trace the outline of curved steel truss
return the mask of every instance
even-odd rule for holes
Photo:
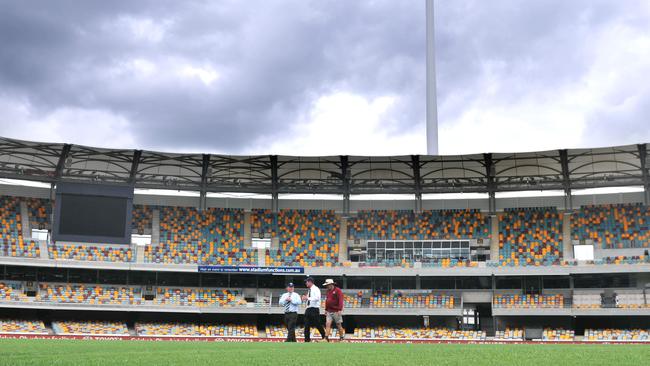
[[[491,193],[503,191],[546,190],[562,190],[568,193],[573,189],[624,186],[645,186],[647,195],[649,184],[648,162],[650,158],[646,144],[588,149],[568,149],[549,151],[517,153],[497,153],[445,156],[430,156],[422,155],[374,157],[352,156],[299,157],[287,156],[243,156],[204,154],[179,154],[147,151],[97,148],[69,144],[43,143],[0,138],[0,177],[55,183],[59,181],[78,181],[117,184],[128,184],[140,188],[191,190],[203,192],[243,192],[272,194],[289,193],[339,194],[348,197],[352,194],[412,194],[418,197],[425,193]]]

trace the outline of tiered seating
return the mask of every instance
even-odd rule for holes
[[[130,287],[123,287],[100,285],[91,285],[87,286],[79,284],[73,284],[57,285],[41,283],[40,286],[41,291],[37,300],[60,303],[71,303],[97,305],[137,305],[143,303],[139,292]]]
[[[138,335],[143,336],[188,336],[199,337],[203,336],[216,337],[258,337],[258,331],[256,325],[226,324],[203,324],[181,323],[171,323],[146,322],[142,323],[136,323],[135,327]]]
[[[465,330],[454,330],[446,328],[395,328],[381,326],[373,328],[356,328],[353,337],[359,339],[427,339],[450,340],[484,340],[486,337],[485,332],[481,331]]]
[[[584,338],[585,341],[650,341],[650,331],[643,329],[585,329]]]
[[[132,262],[134,258],[132,249],[126,245],[121,247],[85,245],[69,244],[57,244],[56,243],[48,245],[49,259],[68,260],[99,261],[118,262]]]
[[[43,322],[36,320],[10,319],[0,319],[0,334],[49,334]]]
[[[347,308],[361,308],[362,300],[362,295],[360,294],[354,295],[344,294],[344,307]]]
[[[423,268],[430,267],[434,267],[434,268],[438,267],[442,268],[463,267],[478,267],[479,262],[467,260],[463,260],[455,258],[442,258],[436,259],[423,260],[422,265]]]
[[[0,282],[0,301],[27,301],[28,299],[23,290],[22,286],[18,283],[4,282]]]
[[[28,208],[29,214],[30,227],[33,229],[45,230],[50,228],[50,219],[52,211],[52,205],[50,199],[30,198],[24,198]]]
[[[542,341],[573,341],[576,333],[572,330],[561,329],[563,328],[557,329],[546,328],[543,330]]]
[[[374,294],[370,299],[370,306],[376,308],[446,308],[450,309],[454,308],[454,297],[446,295],[423,294],[409,295],[392,295]]]
[[[281,338],[283,339],[287,337],[287,331],[285,325],[267,325],[265,331],[268,338]],[[296,327],[296,338],[304,338],[304,327]],[[320,334],[316,329],[312,328],[310,336],[313,339],[320,339]],[[337,328],[333,326],[331,338],[334,339],[338,338],[338,332]]]
[[[500,308],[560,308],[564,307],[564,298],[562,294],[552,295],[529,295],[495,294],[493,301],[493,307]]]
[[[479,262],[454,258],[432,258],[434,259],[423,258],[421,264],[422,268],[442,268],[465,267],[479,267]],[[358,265],[361,267],[370,267],[374,266],[391,267],[413,268],[413,262],[408,261],[405,259],[401,259],[391,260],[385,259],[381,262],[375,261],[369,261]]]
[[[636,293],[616,293],[616,306],[619,308],[625,308],[629,309],[642,308],[650,307],[646,302],[644,294],[641,292]]]
[[[266,259],[268,265],[324,266],[329,267],[338,264],[338,251],[340,220],[332,210],[281,210],[278,217],[280,248],[276,250],[267,250]]]
[[[160,244],[145,247],[145,261],[156,263],[187,264],[192,263],[222,265],[244,265],[257,263],[257,250],[248,249],[244,248],[243,211],[236,209],[222,209],[210,208],[203,211],[187,207],[160,207],[161,218],[160,227]]]
[[[601,265],[612,265],[635,264],[650,264],[650,256],[640,255],[642,256],[628,256],[606,257],[594,260],[592,264]]]
[[[239,292],[227,289],[207,289],[185,288],[166,288],[158,287],[157,294],[154,303],[158,305],[188,306],[207,307],[223,307],[244,306],[248,304]]]
[[[0,256],[21,257],[27,257],[36,258],[40,256],[40,249],[38,244],[33,241],[23,241],[21,218],[18,198],[4,196],[0,196]]]
[[[531,208],[529,209],[506,209],[504,213],[500,215],[499,228],[499,263],[506,266],[533,266],[559,264],[562,252],[562,214],[557,212],[556,208]]]
[[[639,204],[612,204],[608,205],[602,205],[582,206],[579,211],[572,216],[572,234],[574,240],[586,240],[590,239],[603,248],[629,248],[650,247],[650,207]]]
[[[445,210],[427,211],[417,214],[410,210],[381,210],[359,211],[357,215],[348,222],[349,236],[352,239],[381,240],[406,240],[490,238],[489,219],[478,210],[467,210]]]
[[[256,209],[251,211],[251,231],[254,233],[267,235],[273,237],[278,236],[278,220],[277,215],[273,214],[271,210]]]
[[[501,331],[497,331],[496,330],[494,339],[497,340],[523,340],[524,336],[524,332],[523,329],[514,328],[514,329],[510,328],[506,328],[506,329]]]
[[[128,335],[128,329],[125,323],[120,322],[102,321],[55,321],[51,323],[53,329],[56,334],[67,335],[101,335],[124,336]]]
[[[132,213],[132,229],[138,234],[142,235],[151,231],[152,225],[153,215],[153,211],[151,207],[146,205],[134,205]]]

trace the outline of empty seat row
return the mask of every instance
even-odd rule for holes
[[[453,296],[447,295],[421,294],[397,295],[389,295],[375,294],[370,299],[370,306],[376,308],[447,308],[449,309],[454,308],[455,301]]]
[[[353,239],[372,240],[416,240],[439,239],[457,239],[490,238],[489,218],[476,209],[467,209],[465,210],[446,210],[424,211],[420,213],[416,213],[411,210],[364,210],[360,211],[348,221],[349,238]]]
[[[535,295],[503,294],[496,294],[493,298],[493,307],[498,308],[564,308],[564,298],[562,294],[550,295]]]
[[[159,208],[160,214],[160,243],[146,246],[144,255],[145,261],[150,263],[183,264],[242,265],[257,264],[257,251],[244,246],[243,210],[237,209],[230,209],[210,208],[200,211],[196,208],[186,207],[169,207],[165,206]]]
[[[650,331],[647,329],[585,329],[584,338],[585,341],[650,341]]]
[[[290,265],[327,267],[337,265],[338,261],[340,226],[340,220],[333,210],[281,210],[277,217],[280,248],[266,251],[266,263],[273,266]]]
[[[560,264],[562,255],[562,227],[563,215],[554,208],[530,208],[528,209],[506,209],[499,217],[499,263],[503,266],[538,266]]]
[[[41,283],[39,286],[41,290],[37,296],[35,301],[43,301],[61,303],[70,303],[96,305],[137,305],[142,303],[142,300],[139,288],[135,288],[123,286],[95,285],[67,284],[51,284]]]
[[[573,341],[575,338],[575,330],[569,330],[561,328],[556,329],[550,328],[546,328],[543,330],[542,341]]]
[[[158,287],[157,294],[154,303],[158,305],[187,306],[210,307],[224,307],[243,306],[247,305],[247,301],[243,297],[238,291],[227,289],[182,288],[166,288]]]
[[[650,207],[638,203],[636,204],[614,204],[582,206],[571,218],[573,240],[593,240],[600,248],[650,248]]]
[[[125,323],[116,321],[52,321],[52,327],[55,333],[55,334],[66,335],[100,335],[123,336],[128,336],[128,329]]]
[[[519,328],[506,328],[506,329],[498,331],[495,332],[494,340],[523,340],[524,336],[524,330]]]
[[[130,262],[134,261],[133,250],[127,246],[100,246],[76,244],[50,244],[48,247],[49,259],[66,260],[99,261],[113,262]]]
[[[43,322],[39,320],[11,319],[0,319],[0,334],[49,334]]]
[[[428,339],[451,340],[486,340],[486,335],[484,331],[468,330],[457,330],[445,328],[398,328],[380,326],[376,327],[366,327],[356,328],[353,337],[359,339]]]
[[[139,322],[134,325],[138,336],[186,336],[199,337],[203,336],[216,337],[258,337],[258,331],[256,325],[244,324],[202,324],[174,322]]]

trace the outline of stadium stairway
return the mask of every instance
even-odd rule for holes
[[[565,210],[563,217],[563,249],[562,254],[563,256],[563,260],[571,260],[574,258],[573,251],[573,247],[571,241],[571,212]]]
[[[31,223],[29,219],[28,219],[30,217],[29,212],[26,201],[25,200],[21,200],[19,205],[21,218],[27,218],[27,219],[21,219],[22,229],[22,234],[23,238],[31,238]]]
[[[494,337],[495,333],[495,331],[492,317],[482,317],[478,320],[480,321],[480,326],[481,330],[485,332],[487,337]]]
[[[138,336],[137,332],[135,328],[136,327],[129,326],[127,325],[128,332],[130,336]]]
[[[348,249],[347,251],[348,245],[348,218],[341,216],[340,219],[339,247],[338,255],[339,257],[339,262],[343,262],[348,260]]]
[[[252,247],[251,223],[251,212],[249,211],[245,211],[244,214],[244,246],[247,247]]]
[[[135,262],[139,264],[145,263],[144,262],[145,246],[142,246],[136,245],[134,243],[133,248],[135,251]]]
[[[490,249],[490,260],[494,261],[498,261],[499,257],[499,215],[490,215],[491,234]]]
[[[152,225],[151,244],[154,245],[158,245],[160,242],[160,209],[156,208],[152,210]]]

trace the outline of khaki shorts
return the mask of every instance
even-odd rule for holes
[[[333,322],[337,324],[341,324],[342,322],[342,316],[341,312],[327,312],[325,313],[326,317],[326,321],[331,322]]]

